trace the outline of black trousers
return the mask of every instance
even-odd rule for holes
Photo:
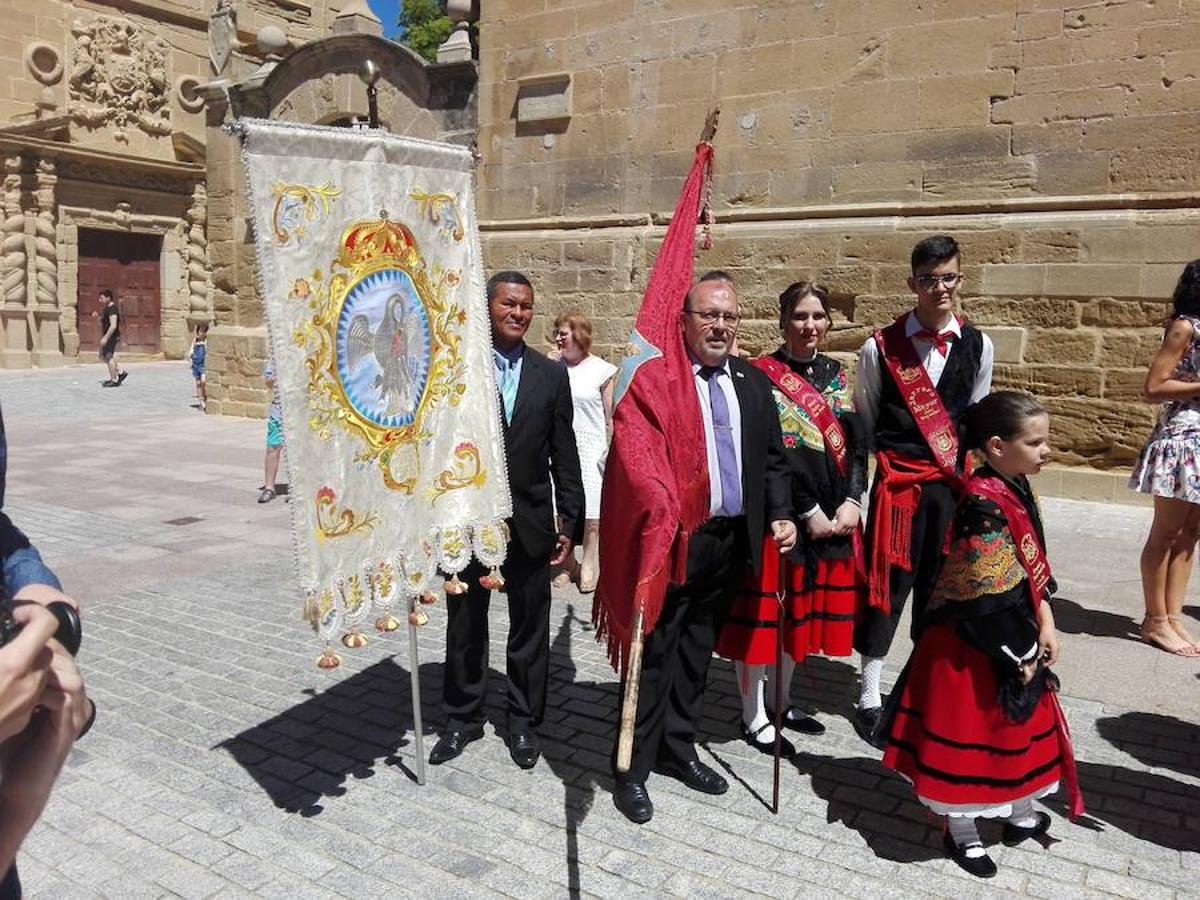
[[[21,900],[23,895],[22,890],[22,886],[19,877],[15,861],[10,867],[0,882],[0,900]]]
[[[547,559],[534,559],[525,554],[516,540],[508,545],[506,563],[500,568],[505,579],[510,623],[507,645],[507,728],[509,732],[530,730],[541,722],[545,709],[549,662],[550,569]],[[469,584],[469,591],[460,595],[447,595],[447,622],[443,701],[450,731],[468,724],[482,722],[488,675],[488,613],[492,591],[481,586],[478,580],[487,570],[474,561],[459,577]]]
[[[913,596],[911,634],[914,641],[923,629],[928,602],[944,560],[944,544],[947,530],[951,527],[957,497],[945,482],[932,482],[923,485],[911,527],[911,549],[912,571],[905,571],[897,567],[891,569],[889,590],[891,613],[886,615],[876,608],[868,606],[856,624],[854,636],[854,649],[864,656],[881,657],[887,655],[910,592]],[[871,509],[878,508],[873,501],[881,483],[877,474],[873,484]],[[871,549],[868,545],[866,558],[871,559]]]
[[[631,769],[626,773],[616,772],[616,744],[613,751],[612,769],[617,782],[644,782],[657,763],[683,764],[698,759],[693,742],[702,711],[705,682],[713,650],[736,591],[744,577],[748,558],[748,540],[744,518],[710,520],[693,535],[689,548],[685,583],[668,589],[660,616],[653,630],[645,638]]]

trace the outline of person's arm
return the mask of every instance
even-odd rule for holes
[[[107,342],[115,332],[118,326],[119,318],[119,314],[114,310],[113,314],[109,317],[109,324],[101,339],[101,343]]]
[[[982,343],[979,369],[974,380],[972,392],[970,396],[970,402],[974,403],[980,401],[990,393],[994,363],[994,344],[989,336],[981,333]]]
[[[0,784],[0,868],[6,871],[12,865],[22,841],[36,822],[46,804],[55,781],[75,741],[87,723],[91,709],[77,665],[68,652],[54,640],[47,638],[42,647],[50,656],[45,683],[36,704],[40,710],[22,731],[0,744],[0,770],[4,774]],[[44,610],[40,613],[53,620]]]
[[[561,525],[557,551],[550,565],[559,565],[567,559],[575,542],[582,538],[584,499],[580,465],[573,424],[573,404],[566,370],[560,370],[556,391],[550,440],[551,459],[550,463],[555,495],[555,504]]]
[[[1189,382],[1171,377],[1177,365],[1187,351],[1194,337],[1194,329],[1190,322],[1184,319],[1175,319],[1169,326],[1159,350],[1150,364],[1143,390],[1143,397],[1147,402],[1160,403],[1175,400],[1183,400],[1200,396],[1200,382]]]
[[[854,408],[860,419],[864,439],[864,451],[872,449],[874,442],[875,425],[878,417],[882,385],[878,347],[873,335],[862,346],[857,363],[853,396]]]

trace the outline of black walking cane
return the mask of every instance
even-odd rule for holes
[[[772,812],[777,815],[779,810],[781,757],[782,743],[782,725],[784,713],[782,708],[783,690],[782,679],[784,646],[785,604],[787,593],[787,554],[781,551],[779,555],[777,593],[777,633],[776,646],[777,656],[775,668],[774,725],[775,729],[773,792]]]

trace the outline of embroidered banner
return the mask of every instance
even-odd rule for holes
[[[463,570],[474,556],[491,568],[504,560],[511,510],[472,191],[473,158],[466,148],[367,131],[245,120],[239,123],[255,227],[259,282],[276,369],[290,485],[292,522],[305,617],[328,642],[377,612],[388,616],[393,605],[430,591],[440,570],[450,576]]]

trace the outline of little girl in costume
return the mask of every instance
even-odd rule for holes
[[[995,392],[970,408],[965,417],[967,446],[980,452],[985,464],[970,477],[948,534],[946,560],[929,604],[928,621],[885,712],[885,765],[910,780],[921,803],[947,817],[946,852],[961,868],[980,878],[997,873],[976,829],[976,818],[1004,818],[1003,842],[1012,845],[1047,832],[1050,815],[1034,811],[1033,800],[1056,791],[1061,780],[1067,784],[1072,818],[1083,813],[1069,736],[1057,698],[1058,680],[1051,670],[1059,651],[1049,599],[1053,591],[1039,510],[1026,476],[1039,472],[1049,456],[1049,416],[1031,396],[1017,392]]]

